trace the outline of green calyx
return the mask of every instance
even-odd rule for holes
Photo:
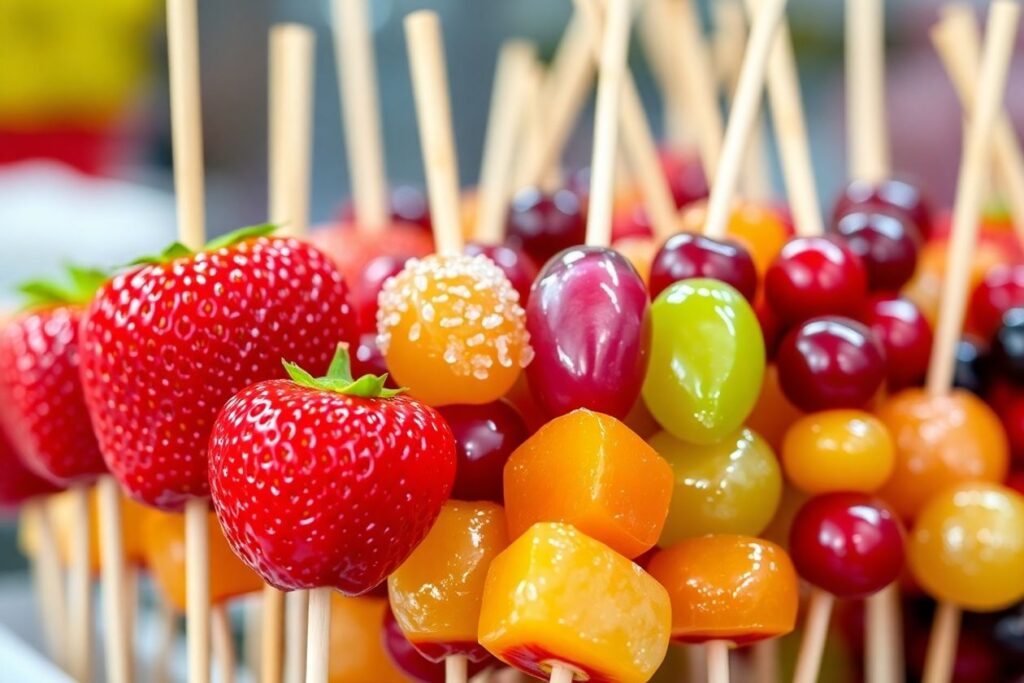
[[[326,376],[317,378],[294,363],[284,360],[283,365],[292,381],[304,387],[346,395],[367,398],[391,398],[405,392],[406,388],[392,389],[384,387],[388,377],[387,373],[377,376],[368,374],[356,379],[352,377],[350,358],[347,344],[339,342]]]
[[[63,304],[83,305],[91,301],[97,290],[108,278],[108,274],[102,270],[68,265],[65,269],[65,277],[57,279],[44,279],[32,280],[19,285],[17,289],[26,298],[26,307],[32,308],[40,306]]]
[[[241,228],[207,242],[199,251],[213,251],[223,248],[232,246],[246,240],[270,235],[281,226],[276,224],[266,223]],[[144,256],[134,260],[126,265],[130,266],[165,263],[180,258],[190,256],[197,253],[181,242],[176,241],[171,244],[160,253],[156,255]]]

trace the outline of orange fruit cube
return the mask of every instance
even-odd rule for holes
[[[407,683],[408,679],[392,662],[382,642],[382,626],[388,603],[387,599],[375,597],[347,597],[335,591],[331,597],[331,652],[328,677],[329,683],[365,683],[370,680],[379,683]]]

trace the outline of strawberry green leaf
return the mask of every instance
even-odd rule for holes
[[[66,269],[67,278],[57,279],[39,279],[22,283],[17,289],[26,298],[26,306],[31,307],[58,304],[85,304],[90,301],[99,287],[107,280],[108,276],[104,271],[68,265]]]
[[[246,240],[258,237],[268,236],[278,229],[278,225],[270,223],[255,225],[241,228],[210,241],[204,247],[203,251],[211,251],[237,244]]]
[[[179,258],[192,255],[194,253],[189,248],[182,243],[177,241],[172,243],[159,254],[140,257],[128,263],[127,266],[145,265],[165,263]]]
[[[317,378],[296,364],[285,360],[281,362],[292,381],[301,386],[322,391],[367,398],[391,398],[405,392],[406,388],[392,389],[384,387],[388,377],[387,373],[377,376],[369,374],[356,379],[352,378],[350,358],[347,344],[340,343],[332,360],[326,376]]]

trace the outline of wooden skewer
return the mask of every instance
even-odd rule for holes
[[[132,631],[128,623],[129,609],[127,573],[125,563],[120,485],[111,475],[104,475],[97,480],[99,531],[99,545],[101,553],[101,574],[104,616],[106,627],[106,661],[108,680],[112,683],[127,683],[132,680]]]
[[[713,4],[715,31],[712,45],[715,62],[728,102],[736,89],[747,39],[747,20],[740,0],[722,0]],[[759,113],[752,130],[742,171],[740,185],[744,196],[757,200],[768,200],[772,194],[770,164],[766,139],[764,117]]]
[[[336,61],[342,104],[345,136],[356,216],[360,229],[374,232],[387,225],[390,213],[380,120],[376,68],[368,13],[367,0],[332,0]]]
[[[673,0],[648,0],[639,18],[639,28],[641,41],[646,57],[663,98],[663,118],[666,142],[677,151],[686,151],[693,145],[694,137],[687,123],[688,116],[681,82],[676,73],[676,45],[680,43],[677,28],[668,18],[667,5]]]
[[[208,683],[210,675],[210,584],[208,516],[210,503],[205,499],[195,498],[186,502],[185,509],[186,573],[186,630],[188,661],[188,682],[193,683]]]
[[[279,683],[282,677],[283,665],[283,638],[285,594],[268,584],[263,587],[262,595],[260,645],[259,680],[263,683]]]
[[[332,588],[317,588],[309,591],[309,636],[306,663],[306,683],[327,683],[330,657],[330,632],[331,600]]]
[[[68,598],[69,637],[68,644],[68,667],[70,675],[79,683],[91,683],[93,670],[92,645],[94,638],[90,546],[90,512],[89,489],[84,486],[77,486],[69,490],[72,501],[70,556]]]
[[[757,116],[764,84],[766,67],[778,26],[783,16],[786,0],[765,0],[753,21],[750,40],[746,51],[724,141],[721,161],[712,185],[704,233],[709,237],[720,239],[725,235],[732,203],[744,155],[748,144],[750,133]]]
[[[975,81],[980,59],[980,32],[974,12],[970,6],[957,3],[946,7],[941,20],[932,30],[931,39],[944,63],[947,72],[968,115],[975,93]],[[1011,123],[1005,112],[1000,112],[993,133],[994,144],[992,153],[994,158],[997,177],[1003,190],[1002,195],[1008,203],[1015,231],[1020,242],[1024,243],[1024,155]]]
[[[605,246],[610,245],[615,179],[615,159],[618,141],[618,128],[619,112],[626,75],[626,64],[631,16],[629,0],[609,0],[610,4],[601,50],[594,130],[593,154],[586,239],[586,245]]]
[[[730,670],[728,642],[720,640],[713,640],[708,642],[703,646],[706,653],[707,673],[707,679],[708,683],[728,683],[730,679]]]
[[[668,183],[659,160],[656,142],[650,129],[639,93],[628,67],[624,64],[621,88],[622,92],[619,113],[619,122],[623,145],[642,192],[655,236],[660,240],[665,240],[677,231],[678,226],[675,203]],[[577,13],[582,16],[589,35],[595,59],[600,59],[601,37],[605,34],[603,9],[597,0],[576,0]]]
[[[283,661],[284,669],[283,683],[302,683],[307,675],[306,667],[308,658],[310,626],[308,619],[309,609],[310,592],[305,590],[288,591],[284,596],[284,657]]]
[[[818,679],[832,611],[835,600],[834,596],[818,588],[813,588],[811,593],[808,605],[803,637],[797,659],[794,674],[793,683],[814,683]]]
[[[447,256],[462,254],[463,241],[459,212],[459,186],[457,162],[452,127],[446,64],[439,20],[435,12],[418,11],[408,15],[405,20],[405,28],[425,171],[436,247],[439,254]]]
[[[262,680],[260,671],[262,654],[260,650],[260,640],[262,636],[263,612],[262,608],[263,602],[263,592],[247,596],[244,603],[244,619],[242,628],[243,632],[242,661],[248,672],[251,681],[258,681]],[[265,585],[262,591],[266,591],[270,587]]]
[[[452,655],[445,658],[445,683],[467,683],[468,675],[468,658],[464,655]]]
[[[885,91],[884,0],[846,0],[846,86],[849,174],[851,179],[875,182],[885,179],[890,174],[890,166],[885,107]]]
[[[573,670],[565,666],[556,664],[552,668],[549,680],[549,683],[572,683],[574,680],[574,674]]]
[[[924,668],[922,683],[947,683],[952,680],[961,622],[961,610],[957,606],[950,603],[942,602],[937,605],[934,616]]]
[[[37,497],[25,502],[22,511],[27,525],[37,530],[39,541],[35,554],[31,559],[33,575],[37,597],[40,603],[41,624],[50,657],[61,668],[67,668],[67,635],[65,629],[67,617],[64,580],[61,566],[59,548],[47,499],[43,497]]]
[[[752,666],[754,683],[776,683],[779,679],[780,655],[778,638],[770,638],[759,641],[751,646],[752,652]]]
[[[668,5],[669,12],[666,20],[678,29],[676,73],[682,84],[696,138],[705,176],[710,179],[716,176],[723,151],[723,123],[717,93],[711,56],[701,28],[694,0],[676,0]]]
[[[222,603],[212,606],[211,617],[212,647],[219,674],[219,683],[234,683],[235,677],[235,656],[233,636],[230,620],[226,606]]]
[[[883,683],[901,678],[905,669],[903,653],[903,635],[899,584],[895,582],[865,599],[865,678],[868,683]]]
[[[796,65],[787,21],[784,16],[780,21],[768,65],[767,86],[776,138],[782,163],[789,206],[792,210],[797,234],[803,236],[821,235],[824,231],[822,212],[815,181]],[[747,7],[752,17],[764,0],[747,0]]]
[[[479,204],[475,238],[485,244],[498,244],[503,240],[506,217],[513,190],[512,177],[516,146],[522,138],[521,133],[529,113],[529,89],[532,85],[537,50],[533,44],[522,40],[509,40],[500,49],[494,80],[478,190]]]

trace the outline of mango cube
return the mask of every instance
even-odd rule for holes
[[[504,468],[504,493],[510,536],[516,538],[537,522],[566,522],[630,559],[636,557],[653,547],[660,535],[667,516],[673,485],[672,468],[645,441],[617,419],[601,413],[580,409],[551,420],[514,451]]]
[[[502,506],[493,503],[449,501],[444,506],[429,534],[410,556],[388,579],[389,596],[396,621],[410,642],[428,659],[439,661],[450,655],[461,654],[476,662],[486,658],[487,652],[477,643],[477,631],[485,579],[491,562],[508,544],[506,521]]]
[[[664,659],[668,647],[671,618],[669,596],[663,587],[639,567],[600,542],[563,523],[536,523],[492,562],[485,585],[479,625],[480,643],[497,658],[527,673],[546,679],[554,664],[564,665],[591,683],[642,683],[649,680]]]

